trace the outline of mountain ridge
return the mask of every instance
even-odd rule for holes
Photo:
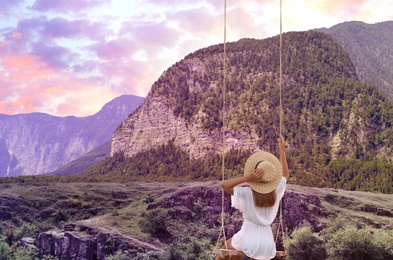
[[[352,21],[338,24],[329,28],[314,29],[329,34],[341,44],[348,52],[353,62],[360,80],[375,85],[391,100],[393,99],[393,56],[391,52],[393,48],[393,21],[386,21],[373,24],[369,24],[359,21]]]
[[[37,112],[27,114],[7,115],[0,115],[0,177],[8,176],[31,175],[43,174],[55,170],[61,166],[77,158],[93,149],[111,139],[114,129],[133,111],[141,104],[144,98],[130,95],[125,95],[114,99],[103,106],[103,108],[95,114],[87,117],[77,117],[73,116],[59,117]]]

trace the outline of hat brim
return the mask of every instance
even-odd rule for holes
[[[262,161],[268,161],[273,165],[275,169],[274,176],[272,180],[268,182],[253,181],[247,182],[251,189],[259,193],[269,193],[273,191],[277,187],[280,182],[282,178],[282,165],[278,158],[272,154],[264,151],[260,151],[251,155],[247,160],[244,167],[244,176],[247,176],[254,172],[257,164]]]

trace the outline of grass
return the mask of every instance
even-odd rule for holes
[[[116,233],[140,241],[152,243],[161,248],[165,246],[162,242],[141,231],[138,223],[146,209],[149,201],[159,202],[169,196],[176,196],[176,193],[184,189],[191,188],[213,187],[219,189],[217,182],[207,182],[167,183],[145,183],[141,182],[123,183],[67,183],[33,184],[14,183],[0,184],[0,201],[11,198],[16,199],[15,205],[11,205],[7,208],[12,214],[12,219],[3,219],[0,223],[0,235],[4,235],[10,227],[17,228],[25,222],[29,222],[38,226],[40,230],[57,229],[60,222],[71,222],[105,232]],[[373,230],[393,228],[393,217],[377,216],[374,212],[366,212],[358,210],[367,205],[392,212],[393,204],[393,194],[376,194],[368,192],[359,192],[305,187],[296,185],[287,185],[287,191],[300,194],[303,198],[308,195],[316,195],[321,201],[321,206],[323,211],[327,212],[326,216],[319,217],[321,222],[328,223],[339,214],[343,214],[349,218],[356,219]],[[192,222],[172,219],[166,214],[162,214],[167,220],[168,229],[170,233],[185,237],[191,235],[207,243],[215,244],[220,228],[209,228],[201,219],[196,219]],[[203,211],[205,207],[202,200],[198,198],[193,207],[197,210],[191,214],[199,214],[197,211]],[[307,205],[310,210],[315,206]],[[67,219],[61,219],[64,215]]]

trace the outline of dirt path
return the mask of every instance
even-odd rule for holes
[[[125,238],[139,245],[152,250],[161,252],[165,251],[160,247],[156,245],[146,242],[140,240],[134,237],[127,235],[122,234],[118,229],[111,227],[105,226],[98,224],[102,221],[99,220],[106,216],[99,216],[101,217],[96,217],[84,220],[79,221],[76,223],[81,224],[90,227],[94,229],[102,232],[105,233],[115,234]]]

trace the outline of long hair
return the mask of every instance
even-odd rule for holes
[[[255,205],[258,207],[271,207],[275,204],[276,200],[276,190],[273,190],[272,192],[264,194],[256,192],[257,191],[252,190],[254,201]]]

